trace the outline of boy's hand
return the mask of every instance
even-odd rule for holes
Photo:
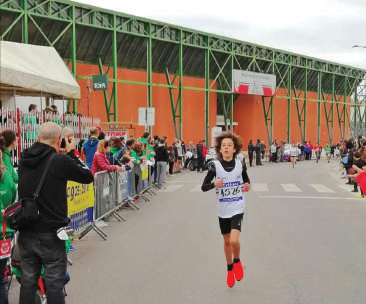
[[[214,186],[217,188],[222,188],[223,186],[223,179],[218,179],[214,182]]]
[[[250,184],[249,183],[245,183],[243,186],[243,190],[242,188],[243,192],[248,192],[250,189]]]

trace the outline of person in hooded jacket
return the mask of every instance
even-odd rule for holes
[[[156,151],[157,172],[157,183],[158,187],[161,187],[165,180],[166,174],[166,170],[169,154],[168,156],[168,151],[165,145],[165,139],[161,138],[157,148]]]
[[[83,152],[85,155],[85,161],[87,166],[91,169],[95,152],[96,152],[99,140],[98,139],[99,132],[97,128],[91,128],[90,131],[90,136],[88,140],[84,142],[83,147]]]
[[[252,167],[253,157],[254,150],[255,150],[251,139],[248,145],[248,151],[249,161],[250,167]]]
[[[3,158],[3,153],[0,148],[0,202],[1,212],[0,216],[1,224],[3,220],[2,215],[4,209],[15,201],[16,195],[16,185],[12,176],[12,172],[7,168]],[[8,294],[5,280],[4,276],[7,265],[8,259],[0,259],[0,303],[8,304]],[[9,227],[6,227],[6,237],[10,238],[12,231]],[[1,235],[3,232],[3,225],[0,225],[0,229]]]
[[[58,238],[57,231],[61,228],[69,225],[66,188],[68,180],[84,184],[89,184],[94,180],[90,171],[80,159],[73,152],[76,147],[74,139],[65,141],[66,145],[66,154],[59,153],[61,141],[61,127],[51,121],[40,125],[38,136],[38,141],[22,153],[18,170],[19,182],[18,193],[19,199],[29,198],[33,196],[50,157],[52,157],[52,162],[47,173],[37,201],[39,215],[37,221],[19,229],[19,236],[18,241],[21,258],[21,268],[22,274],[19,304],[35,304],[37,284],[43,265],[45,272],[45,279],[47,303],[52,304],[65,304],[65,295],[63,289],[67,264],[65,241]]]
[[[261,160],[261,148],[260,139],[257,139],[257,142],[255,146],[256,158],[256,165],[262,165]]]

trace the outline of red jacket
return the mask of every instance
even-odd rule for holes
[[[203,145],[202,153],[203,157],[206,157],[208,153],[207,149],[205,145]]]
[[[95,173],[102,171],[115,171],[117,170],[117,166],[113,165],[110,165],[110,163],[105,154],[98,152],[96,152],[93,159],[91,171],[94,177]]]
[[[362,193],[366,193],[366,171],[361,172],[357,177],[357,180],[359,185],[362,190]]]

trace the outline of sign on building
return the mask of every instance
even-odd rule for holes
[[[232,72],[232,88],[234,93],[242,94],[246,94],[266,96],[274,96],[276,91],[276,75],[260,73],[253,72],[240,70],[235,70],[235,68]]]
[[[93,89],[94,91],[101,90],[107,90],[108,88],[108,78],[106,74],[101,74],[99,75],[93,75],[92,77],[93,85]]]
[[[110,131],[112,130],[105,130],[107,131],[103,131],[105,135],[106,139],[108,139],[114,136],[117,137],[123,137],[127,140],[128,139],[127,136],[127,131],[125,130],[116,130]]]
[[[143,126],[154,126],[155,122],[155,108],[151,107],[144,108],[140,107],[138,111],[138,125]]]

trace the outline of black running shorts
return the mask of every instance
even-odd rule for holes
[[[220,228],[222,235],[228,234],[230,233],[232,229],[236,229],[240,231],[241,231],[241,225],[243,218],[243,213],[239,214],[237,214],[230,218],[220,218],[219,216],[219,222]]]

